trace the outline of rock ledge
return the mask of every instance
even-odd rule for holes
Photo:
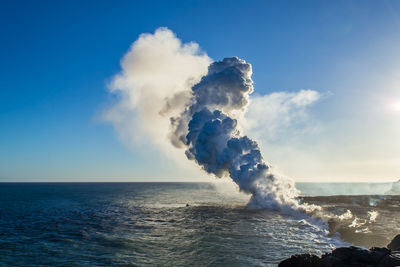
[[[293,267],[297,266],[302,267],[328,267],[351,266],[368,266],[391,267],[400,266],[400,235],[397,235],[388,246],[387,248],[382,248],[374,247],[368,250],[353,246],[349,247],[342,247],[334,249],[331,253],[327,253],[319,257],[312,254],[297,254],[279,263],[278,267]]]

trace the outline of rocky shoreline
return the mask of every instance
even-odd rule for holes
[[[400,266],[400,233],[391,242],[387,247],[374,247],[368,250],[353,246],[349,247],[342,247],[334,249],[331,253],[327,253],[319,257],[313,254],[300,254],[292,255],[291,257],[280,262],[278,266],[281,267],[327,267],[364,266],[391,267]]]

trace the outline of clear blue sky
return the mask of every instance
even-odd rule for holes
[[[346,180],[346,172],[354,179],[391,179],[399,176],[400,146],[398,139],[400,120],[399,112],[371,112],[381,104],[379,96],[400,100],[399,76],[400,1],[183,1],[41,1],[1,1],[0,13],[0,181],[87,181],[190,180],[159,153],[151,149],[145,152],[126,147],[118,138],[112,126],[97,119],[110,98],[105,84],[120,70],[119,61],[134,40],[143,32],[152,32],[160,26],[170,27],[184,42],[195,41],[215,60],[236,55],[253,64],[256,93],[265,94],[277,91],[296,91],[309,88],[328,95],[312,108],[311,113],[326,129],[324,136],[303,137],[292,146],[309,154],[303,161],[295,157],[299,152],[293,153],[291,157],[278,156],[273,160],[285,172],[299,180],[305,180],[321,176],[325,172],[330,172],[326,179]],[[361,159],[348,165],[338,159],[342,156]],[[306,168],[315,158],[326,159],[318,167]],[[373,169],[356,173],[373,164]],[[297,164],[303,166],[296,177]],[[328,165],[332,161],[339,161],[338,165]],[[285,145],[283,140],[275,143]],[[323,152],[325,148],[333,152]]]

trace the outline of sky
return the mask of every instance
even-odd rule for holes
[[[260,144],[265,159],[285,175],[297,181],[338,182],[382,182],[398,180],[400,176],[400,53],[400,1],[153,1],[42,1],[1,1],[0,14],[0,182],[27,181],[198,181],[204,179],[203,174],[183,168],[146,139],[135,143],[124,140],[112,124],[104,118],[104,114],[115,101],[109,85],[121,69],[120,61],[141,33],[153,33],[160,27],[167,27],[184,43],[193,41],[199,44],[201,50],[214,60],[237,56],[252,64],[254,85],[253,102],[249,107],[248,131]],[[299,109],[287,105],[287,99],[292,99],[303,91],[315,92],[314,99]]]

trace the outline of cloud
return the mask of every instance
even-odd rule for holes
[[[244,116],[245,119],[241,125],[248,134],[264,140],[273,141],[281,135],[290,130],[291,133],[299,131],[311,130],[315,125],[311,125],[308,109],[312,104],[316,102],[321,98],[321,94],[319,92],[308,89],[295,92],[276,92],[262,96],[256,95],[250,98],[251,104],[247,107],[247,111]]]
[[[177,116],[186,105],[186,102],[190,100],[191,87],[198,82],[206,72],[211,60],[207,54],[201,51],[198,44],[193,42],[182,43],[171,30],[164,28],[158,28],[153,34],[149,33],[141,34],[121,60],[121,70],[107,86],[115,101],[103,112],[103,119],[113,125],[123,142],[131,147],[143,150],[156,149],[163,152],[168,158],[173,159],[182,167],[196,173],[196,177],[202,176],[193,163],[188,163],[183,152],[174,148],[169,140],[170,128],[170,117]]]
[[[183,43],[177,38],[173,32],[166,28],[159,28],[153,34],[147,33],[141,34],[121,60],[121,72],[114,76],[108,86],[111,94],[116,98],[115,102],[103,113],[104,120],[111,122],[123,141],[131,146],[138,146],[151,144],[158,149],[164,152],[168,157],[177,159],[177,162],[183,162],[184,157],[182,151],[177,151],[168,140],[170,129],[170,117],[178,115],[189,100],[191,87],[199,81],[203,75],[207,73],[207,69],[211,61],[207,54],[201,51],[198,44],[193,42]]]

